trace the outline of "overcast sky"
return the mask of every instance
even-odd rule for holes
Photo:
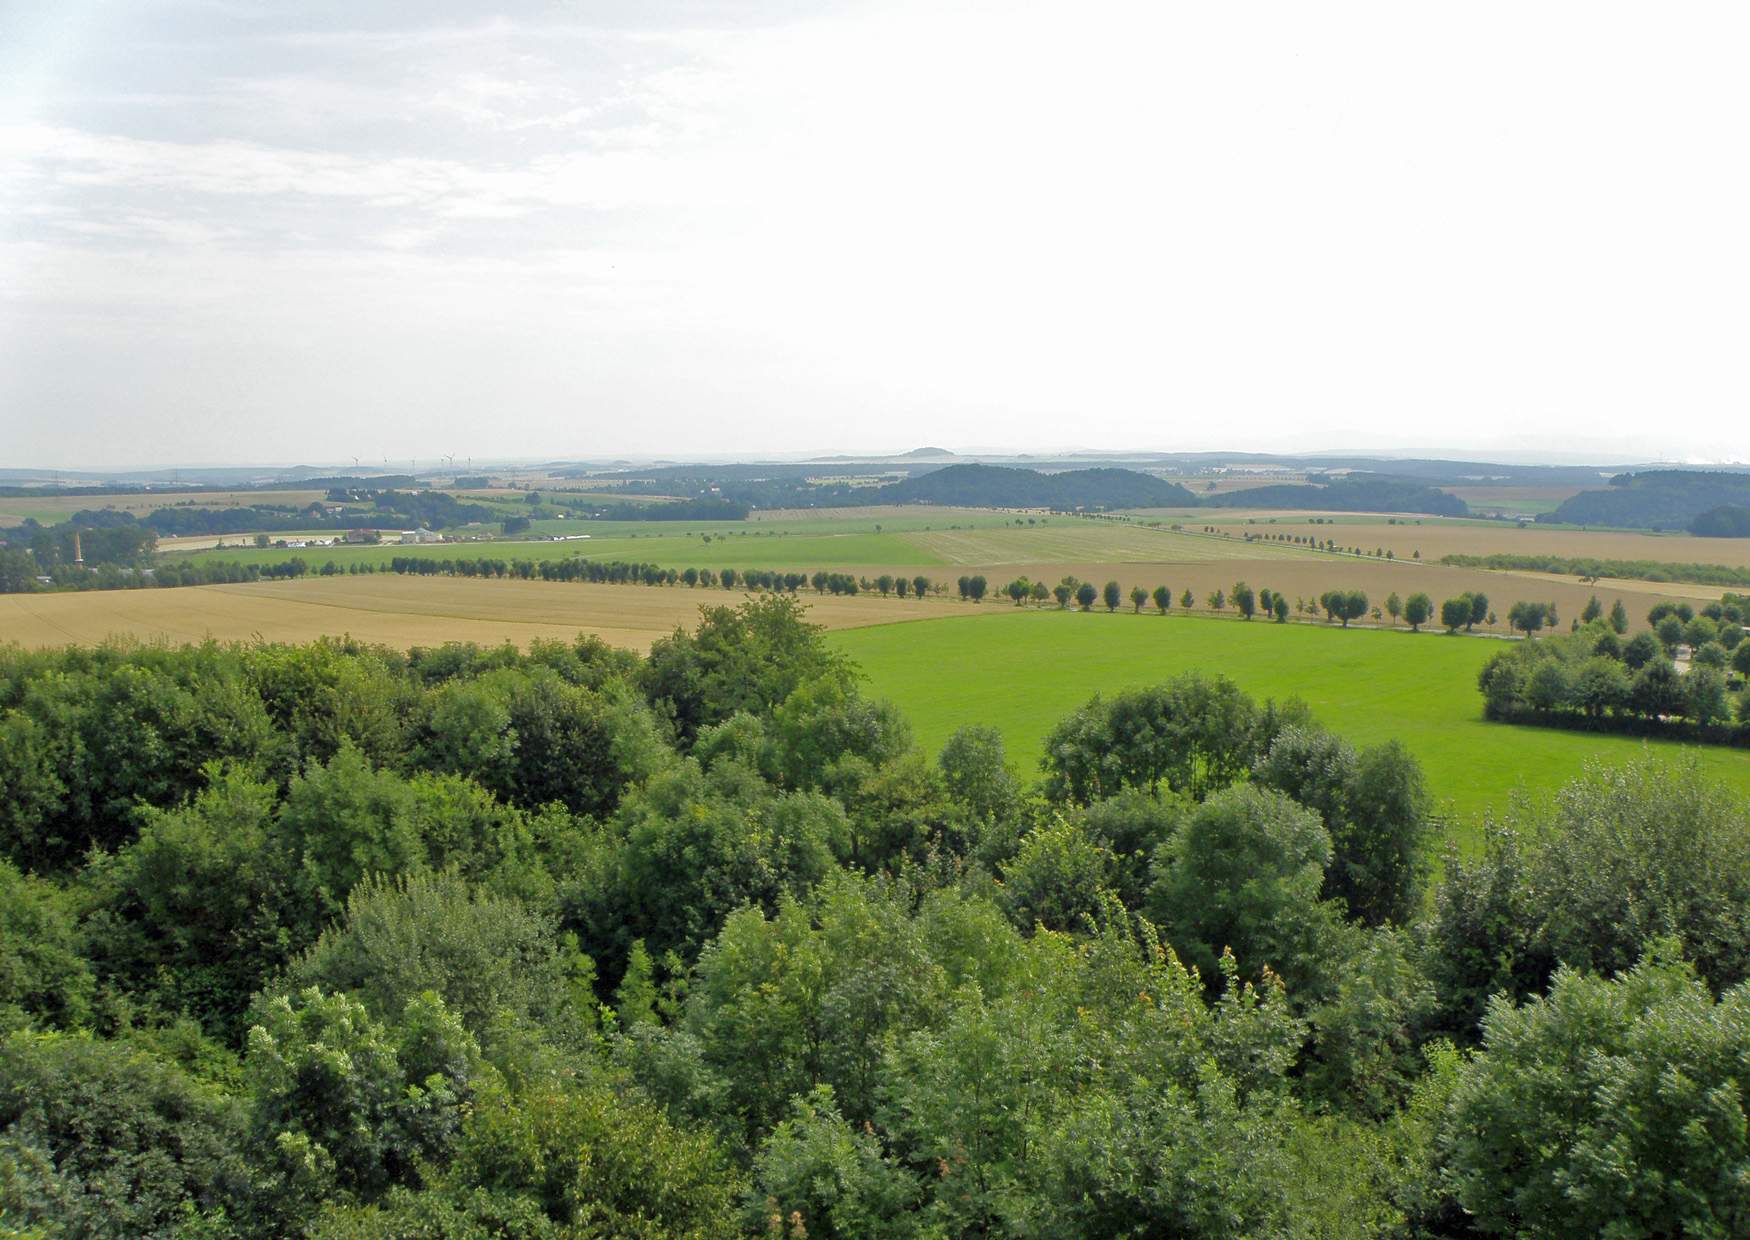
[[[1525,447],[1714,459],[1750,459],[1750,11],[1743,3],[1260,3],[758,0],[535,0],[523,5],[431,0],[0,0],[0,465],[122,465],[714,453],[914,448]]]

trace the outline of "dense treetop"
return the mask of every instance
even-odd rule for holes
[[[1750,982],[1750,814],[1694,771],[1641,765],[1585,771],[1558,799],[1492,824],[1483,853],[1434,865],[1441,831],[1415,761],[1397,744],[1356,750],[1293,703],[1257,703],[1220,676],[1192,675],[1091,700],[1053,732],[1040,781],[1009,768],[996,730],[969,727],[931,756],[893,708],[868,696],[791,598],[710,609],[641,658],[590,640],[394,651],[347,642],[0,651],[0,1234],[39,1237],[596,1240],[612,1237],[1374,1237],[1739,1235],[1750,1225]]]

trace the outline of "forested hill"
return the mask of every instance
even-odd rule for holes
[[[1408,512],[1450,516],[1468,516],[1469,508],[1461,498],[1419,481],[1374,474],[1352,474],[1314,485],[1275,485],[1208,496],[1203,503],[1219,507],[1303,509],[1322,511]]]
[[[1540,515],[1538,521],[1590,525],[1605,525],[1631,528],[1682,529],[1706,511],[1725,505],[1750,506],[1750,473],[1690,470],[1661,470],[1617,475],[1606,489],[1582,492],[1567,499],[1551,513]]]
[[[1116,468],[1092,468],[1047,474],[1028,469],[961,463],[885,486],[875,493],[879,503],[930,503],[950,506],[1018,508],[1031,507],[1062,509],[1194,506],[1198,500],[1182,486],[1136,471]]]

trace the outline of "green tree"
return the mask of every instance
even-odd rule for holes
[[[33,1023],[47,1028],[79,1026],[89,1019],[95,983],[90,966],[82,954],[77,925],[77,907],[71,897],[49,881],[22,874],[9,863],[0,859],[0,1033]]]
[[[1404,604],[1404,618],[1413,631],[1419,631],[1420,626],[1428,620],[1432,614],[1432,602],[1428,595],[1421,592],[1411,594]]]
[[[718,607],[704,609],[698,628],[691,634],[679,631],[654,643],[638,679],[647,698],[673,725],[682,742],[689,745],[703,727],[723,722],[738,712],[764,716],[802,683],[836,675],[849,684],[854,674],[843,656],[826,645],[821,626],[807,622],[802,602],[788,595],[770,595],[748,600],[738,608]]]
[[[1589,599],[1583,610],[1580,618],[1582,623],[1589,624],[1601,619],[1604,613],[1602,606],[1595,593]]]
[[[1390,616],[1394,626],[1403,614],[1404,604],[1399,595],[1395,591],[1389,594],[1384,604],[1384,610]]]
[[[1040,827],[1023,838],[1018,854],[1002,868],[1004,902],[1017,927],[1028,933],[1036,926],[1061,931],[1079,929],[1085,919],[1096,915],[1115,881],[1118,860],[1076,821],[1065,819]]]
[[[1714,667],[1694,666],[1682,679],[1683,713],[1692,722],[1701,727],[1706,727],[1729,720],[1731,713],[1724,675]]]
[[[443,1159],[467,1110],[477,1052],[470,1037],[434,994],[417,998],[399,1028],[392,1030],[371,1019],[358,1002],[313,988],[264,1002],[249,1033],[245,1070],[250,1086],[252,1135],[257,1157],[273,1176],[272,1191],[280,1217],[294,1217],[327,1199],[366,1202],[379,1198],[391,1185],[417,1185],[422,1164]]]
[[[1524,632],[1528,639],[1547,625],[1554,624],[1547,604],[1525,601],[1517,601],[1510,607],[1508,616],[1510,628]]]
[[[244,1121],[236,1102],[136,1042],[99,1040],[78,1034],[18,1032],[0,1038],[0,1227],[21,1236],[82,1236],[113,1240],[182,1240],[210,1222],[220,1236],[227,1216],[247,1204],[251,1168],[240,1158]]]
[[[1081,610],[1085,612],[1090,611],[1098,596],[1098,592],[1091,582],[1083,582],[1078,585],[1075,592],[1075,598]]]
[[[1280,594],[1276,594],[1273,600],[1273,610],[1276,623],[1286,623],[1289,617],[1290,606],[1286,598]]]
[[[1019,786],[1007,764],[1002,733],[995,728],[969,725],[957,730],[943,748],[938,762],[949,792],[979,820],[988,822],[1010,811],[1020,795]]]
[[[1470,595],[1462,595],[1445,600],[1442,604],[1440,612],[1442,624],[1446,627],[1449,634],[1455,633],[1459,628],[1468,624],[1472,613],[1471,600]]]
[[[1164,616],[1169,612],[1172,602],[1172,593],[1165,585],[1155,587],[1152,597],[1158,612]]]
[[[1626,634],[1628,626],[1628,615],[1621,599],[1617,599],[1613,603],[1609,613],[1608,622],[1611,629],[1619,635]]]
[[[1503,997],[1492,1003],[1484,1021],[1482,1053],[1461,1068],[1445,1139],[1454,1193],[1483,1230],[1491,1234],[1573,1237],[1603,1235],[1732,1235],[1750,1223],[1749,1095],[1734,1065],[1750,1054],[1750,992],[1736,987],[1717,1002],[1687,968],[1659,952],[1614,981],[1564,969],[1556,975],[1549,994],[1517,1006]]]
[[[1224,951],[1231,949],[1244,976],[1258,978],[1266,968],[1284,977],[1292,994],[1313,994],[1325,984],[1325,949],[1337,914],[1319,900],[1325,869],[1333,853],[1330,838],[1316,813],[1281,794],[1241,783],[1215,794],[1194,810],[1158,856],[1149,902],[1150,916],[1166,927],[1174,948],[1213,986],[1222,978],[1219,961]]]
[[[1149,592],[1142,586],[1134,586],[1130,592],[1130,598],[1133,605],[1134,614],[1139,614],[1149,598]]]
[[[1106,583],[1102,593],[1104,602],[1110,612],[1115,612],[1121,600],[1121,587],[1117,581],[1111,580]]]
[[[855,1128],[843,1118],[830,1086],[821,1085],[793,1100],[791,1113],[775,1127],[759,1150],[744,1216],[749,1233],[802,1235],[832,1240],[921,1240],[927,1226],[920,1209],[923,1190],[919,1179],[886,1150],[874,1130]]]
[[[1491,614],[1489,601],[1487,595],[1473,590],[1470,594],[1471,604],[1471,613],[1466,624],[1467,631],[1472,630],[1476,624],[1483,623],[1488,620]]]
[[[1187,673],[1159,685],[1123,691],[1108,698],[1096,695],[1088,704],[1061,722],[1047,737],[1043,761],[1046,793],[1054,799],[1086,804],[1128,788],[1154,790],[1164,782],[1173,789],[1199,798],[1241,776],[1267,742],[1258,707],[1228,678]]]
[[[1235,583],[1231,593],[1231,598],[1234,606],[1240,613],[1244,620],[1249,621],[1257,610],[1257,596],[1250,586],[1243,582]]]
[[[1318,812],[1332,840],[1332,859],[1325,873],[1322,896],[1342,900],[1350,915],[1373,925],[1411,923],[1421,908],[1423,881],[1427,872],[1426,848],[1432,833],[1432,801],[1418,762],[1396,740],[1358,753],[1345,741],[1330,733],[1307,727],[1288,727],[1279,734],[1254,769],[1255,780]]]

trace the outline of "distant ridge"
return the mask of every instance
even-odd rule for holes
[[[952,465],[880,488],[874,497],[882,503],[924,503],[963,507],[1094,509],[1188,506],[1197,504],[1194,496],[1183,487],[1137,471],[1113,468],[1094,468],[1047,474],[1033,470],[967,463]]]
[[[907,459],[941,457],[953,457],[958,455],[948,450],[936,447],[921,447],[902,454],[897,459]]]

